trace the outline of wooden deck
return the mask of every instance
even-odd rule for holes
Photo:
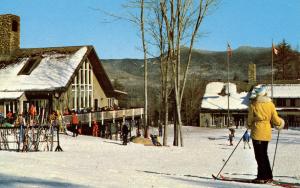
[[[89,123],[94,120],[95,120],[102,123],[103,125],[104,121],[108,121],[108,120],[113,122],[116,120],[121,120],[125,121],[125,119],[129,119],[142,118],[144,113],[144,108],[134,108],[130,109],[126,109],[110,111],[103,111],[86,113],[82,114],[78,114],[78,118],[81,123]],[[71,120],[71,115],[65,115],[64,118],[64,122],[67,124],[69,124]]]

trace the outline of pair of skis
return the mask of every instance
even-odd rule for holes
[[[287,188],[300,188],[300,183],[295,183],[285,182],[277,180],[272,180],[274,181],[263,183],[265,182],[259,182],[252,179],[238,178],[224,177],[226,176],[221,175],[218,177],[212,174],[213,179],[216,180],[224,181],[235,182],[245,183],[260,184],[265,184],[269,185],[282,187]]]

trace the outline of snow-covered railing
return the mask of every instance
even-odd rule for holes
[[[113,122],[117,119],[123,119],[123,122],[124,120],[129,118],[133,119],[136,117],[142,118],[142,117],[144,113],[144,109],[142,108],[133,108],[131,109],[127,109],[108,111],[102,111],[90,112],[81,114],[77,114],[79,121],[81,121],[81,123],[91,123],[91,121],[95,120],[102,123],[106,120],[112,120]],[[71,115],[64,115],[64,123],[69,124],[71,120]]]

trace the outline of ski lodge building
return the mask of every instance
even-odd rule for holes
[[[276,107],[276,109],[280,116],[283,117],[286,123],[286,127],[290,126],[293,127],[300,127],[300,84],[273,84],[273,97],[271,96],[272,94],[272,88],[270,84],[266,85],[267,89],[267,93],[269,97],[273,98],[273,101]]]
[[[22,114],[28,110],[30,104],[34,104],[39,114],[43,108],[49,113],[53,110],[60,110],[61,112],[67,109],[72,110],[98,110],[104,107],[111,108],[118,107],[118,96],[127,94],[125,92],[114,90],[113,86],[100,61],[93,46],[79,46],[65,47],[43,48],[20,48],[20,17],[12,14],[0,15],[0,107],[0,111],[5,116],[10,111],[14,113]],[[135,115],[142,113],[142,110],[136,110]],[[122,111],[122,118],[126,115]],[[130,117],[134,112],[129,112]]]
[[[227,118],[228,110],[229,108],[229,115],[230,119],[229,126],[242,126],[246,125],[247,121],[248,106],[250,101],[254,96],[253,91],[247,92],[248,91],[238,93],[236,84],[232,83],[229,84],[229,88],[230,94],[228,99],[227,88],[228,83],[218,82],[212,82],[207,84],[205,93],[203,97],[200,112],[200,126],[215,126],[220,127],[228,125]],[[272,94],[272,89],[271,84],[264,85],[267,87],[267,95],[271,98],[273,98],[273,101],[280,116],[284,119],[286,123],[285,127],[288,128],[289,126],[298,127],[300,126],[300,84],[273,84],[273,97]]]

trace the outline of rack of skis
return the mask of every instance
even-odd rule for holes
[[[59,142],[59,130],[58,126],[48,125],[31,125],[33,126],[28,125],[26,126],[22,125],[17,127],[0,127],[0,150],[17,151],[23,152],[40,151],[53,151],[56,144],[56,151],[62,151]]]

